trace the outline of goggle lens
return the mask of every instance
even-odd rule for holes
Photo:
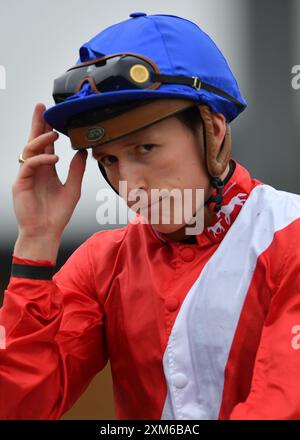
[[[54,81],[53,97],[56,103],[62,102],[68,97],[73,95],[79,91],[84,82],[89,82],[93,90],[97,93],[130,89],[141,89],[154,88],[154,84],[151,78],[153,72],[160,72],[157,68],[144,59],[131,55],[121,55],[117,56],[92,60],[90,64],[76,66],[70,69],[65,73]]]

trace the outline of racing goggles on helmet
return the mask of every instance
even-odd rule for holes
[[[233,102],[240,108],[244,108],[243,104],[222,90],[218,88],[203,82],[197,77],[194,76],[190,77],[161,74],[159,68],[155,62],[144,56],[131,53],[119,53],[90,60],[76,65],[67,70],[64,74],[54,80],[53,94],[53,98],[56,104],[60,103],[77,93],[85,82],[89,83],[91,88],[96,94],[114,91],[133,89],[158,89],[163,83],[188,85],[198,90],[203,89],[207,90],[223,97]]]

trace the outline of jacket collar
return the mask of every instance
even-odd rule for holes
[[[251,177],[247,169],[245,168],[235,160],[231,158],[231,166],[228,175],[225,179],[225,184],[222,192],[223,196],[223,200],[221,210],[217,213],[213,213],[213,203],[209,204],[208,207],[213,214],[213,220],[209,226],[205,226],[202,232],[197,235],[189,237],[188,239],[176,242],[168,237],[166,235],[154,230],[151,225],[149,225],[152,231],[158,239],[164,243],[192,244],[192,243],[200,245],[220,242],[226,234],[235,220],[254,187],[263,183]]]

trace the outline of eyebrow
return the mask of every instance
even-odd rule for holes
[[[104,149],[102,150],[100,152],[100,149],[97,153],[94,151],[92,151],[92,155],[95,159],[101,156],[103,156],[107,154],[107,153]],[[137,142],[132,142],[130,143],[124,144],[123,147],[128,148],[132,146],[137,144]],[[101,149],[101,146],[100,147]]]
[[[138,139],[135,141],[128,142],[121,147],[123,148],[127,148],[131,147],[135,145],[141,145],[146,143],[149,136],[147,137],[146,136],[143,142],[140,142]],[[92,151],[92,157],[95,159],[99,158],[100,156],[104,156],[107,154],[105,150],[104,149],[96,153],[95,151]],[[101,148],[101,146],[98,147]]]

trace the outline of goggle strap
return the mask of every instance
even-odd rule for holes
[[[235,103],[238,107],[243,109],[245,106],[233,97],[224,91],[216,87],[209,84],[203,82],[197,77],[188,77],[168,75],[162,74],[152,73],[152,80],[155,82],[168,83],[172,84],[173,83],[187,85],[191,86],[198,90],[201,88],[214,93],[223,97]]]

